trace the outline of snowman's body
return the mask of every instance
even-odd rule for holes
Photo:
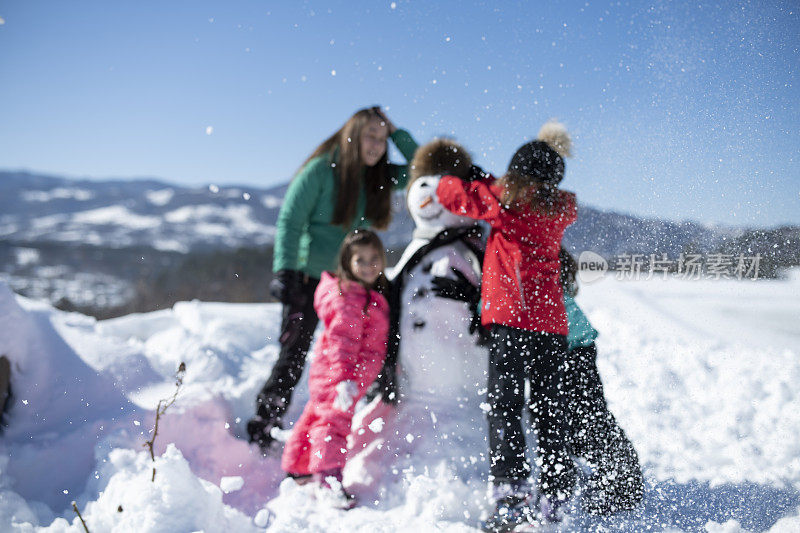
[[[477,399],[479,391],[485,388],[487,361],[487,350],[477,345],[475,335],[468,333],[472,316],[469,306],[464,302],[437,296],[433,289],[434,276],[454,278],[453,270],[458,270],[472,283],[479,285],[481,270],[480,260],[475,250],[476,243],[467,244],[467,239],[476,240],[465,232],[452,227],[442,231],[461,234],[451,241],[426,251],[430,239],[418,238],[409,245],[425,252],[421,257],[412,253],[407,256],[416,264],[401,263],[390,274],[394,283],[402,283],[399,293],[399,321],[398,328],[400,339],[398,354],[401,394],[409,401],[420,401],[430,406]]]
[[[402,394],[410,402],[424,402],[428,407],[479,404],[480,393],[485,389],[487,363],[487,349],[477,345],[475,336],[468,332],[472,316],[469,307],[465,302],[440,297],[433,290],[433,277],[454,277],[453,270],[459,270],[472,284],[479,285],[481,274],[481,250],[480,235],[475,233],[475,220],[451,214],[439,204],[435,192],[441,176],[423,176],[414,181],[408,191],[407,206],[416,226],[412,240],[396,266],[387,273],[399,290],[398,331],[400,336],[398,363],[402,380],[400,384]]]

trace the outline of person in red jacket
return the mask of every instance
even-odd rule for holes
[[[287,474],[301,482],[313,480],[318,483],[317,497],[336,507],[351,508],[355,500],[342,488],[342,473],[346,460],[346,442],[356,404],[379,374],[386,355],[389,320],[389,305],[382,293],[389,287],[383,272],[386,263],[381,239],[371,230],[360,229],[348,234],[340,249],[336,276],[324,271],[314,294],[314,307],[325,328],[315,347],[315,354],[309,373],[309,399],[301,416],[295,424],[283,452],[282,467]]]
[[[442,178],[437,189],[438,201],[451,212],[486,221],[491,227],[483,265],[481,291],[481,323],[491,331],[488,381],[490,468],[495,514],[487,523],[488,529],[501,529],[528,521],[559,521],[561,514],[559,509],[571,495],[575,481],[575,468],[566,449],[561,385],[567,344],[568,326],[560,280],[559,254],[564,229],[576,220],[577,212],[575,195],[557,188],[564,174],[564,157],[569,154],[570,139],[562,125],[551,122],[543,127],[538,140],[525,144],[514,154],[505,176],[496,181],[486,180],[467,182],[452,176]],[[540,468],[537,497],[534,502],[528,479],[532,470],[525,457],[526,445],[522,423],[526,382],[530,387],[534,427],[537,432],[537,462]]]

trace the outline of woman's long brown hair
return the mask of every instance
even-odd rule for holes
[[[366,108],[358,111],[337,131],[317,147],[303,164],[301,169],[313,159],[323,155],[329,155],[335,176],[338,178],[338,192],[332,220],[332,224],[341,226],[349,230],[354,219],[361,186],[361,177],[363,172],[366,197],[365,216],[376,229],[385,229],[391,221],[391,200],[392,186],[389,175],[388,158],[388,149],[375,166],[367,167],[363,164],[360,152],[360,140],[362,132],[367,124],[375,118],[382,120],[380,114],[373,108]]]
[[[504,207],[511,210],[521,210],[526,207],[548,216],[555,216],[563,207],[563,201],[559,195],[557,186],[543,182],[532,176],[510,171],[498,181],[503,189],[500,200]]]

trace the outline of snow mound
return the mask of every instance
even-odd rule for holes
[[[174,445],[169,445],[166,451],[153,462],[147,453],[121,449],[112,450],[100,472],[99,495],[97,500],[88,503],[81,514],[90,531],[158,533],[162,532],[217,531],[233,531],[242,532],[259,531],[246,515],[224,504],[222,491],[218,486],[194,476],[188,462]],[[69,530],[66,519],[60,518],[43,531],[59,532]],[[72,519],[73,528],[81,527],[79,517]],[[156,473],[152,480],[154,468]]]
[[[278,356],[279,306],[183,302],[172,309],[100,322],[14,295],[0,282],[0,353],[11,360],[14,398],[0,442],[0,531],[83,531],[70,503],[74,500],[91,531],[404,531],[475,531],[486,508],[487,465],[482,415],[471,419],[430,399],[416,398],[398,412],[386,407],[360,408],[344,482],[359,497],[359,508],[346,512],[321,507],[311,488],[283,478],[278,457],[264,457],[245,440],[244,426],[253,409],[253,400]],[[581,513],[577,495],[562,531],[796,531],[800,529],[800,362],[797,351],[800,279],[750,284],[604,281],[582,287],[578,300],[600,333],[598,365],[611,409],[638,450],[647,475],[645,500],[638,510],[601,520]],[[181,361],[187,363],[187,373],[176,401],[161,418],[153,462],[142,444],[152,436],[155,405],[175,392],[174,372]],[[308,396],[304,377],[287,416],[287,430],[299,415]]]

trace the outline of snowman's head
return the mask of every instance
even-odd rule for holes
[[[438,201],[436,192],[441,176],[435,175],[433,176],[422,176],[413,181],[407,192],[407,207],[412,218],[419,229],[440,231],[449,227],[469,226],[476,222],[471,218],[456,215],[446,210]]]
[[[447,227],[465,226],[475,224],[472,219],[455,215],[444,209],[438,201],[435,192],[442,175],[450,175],[465,178],[470,174],[472,162],[470,155],[466,149],[455,141],[447,138],[437,138],[418,148],[411,163],[411,179],[407,193],[407,207],[418,229],[438,232]]]

